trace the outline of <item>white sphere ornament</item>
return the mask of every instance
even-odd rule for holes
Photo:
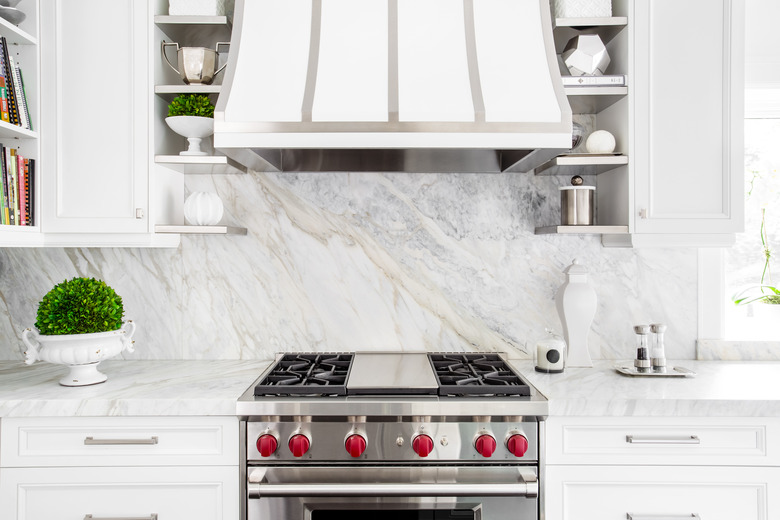
[[[616,144],[614,136],[609,132],[605,130],[597,130],[590,134],[587,139],[585,145],[586,149],[590,153],[602,154],[611,153],[615,150]]]
[[[188,196],[184,204],[184,217],[189,225],[206,226],[217,225],[223,216],[223,204],[219,196],[213,193],[205,192],[194,192]]]

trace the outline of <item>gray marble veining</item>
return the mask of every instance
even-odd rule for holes
[[[0,249],[0,359],[21,360],[21,331],[34,323],[38,300],[56,283],[76,275],[102,278],[123,297],[127,316],[137,322],[136,353],[124,355],[128,359],[269,359],[277,351],[391,350],[464,350],[505,351],[524,358],[532,355],[534,343],[545,336],[545,327],[561,330],[553,298],[565,278],[562,271],[575,258],[588,267],[600,304],[588,339],[593,359],[619,359],[633,356],[633,324],[666,321],[668,358],[694,359],[696,334],[696,251],[692,249],[658,249],[636,250],[603,248],[596,236],[535,236],[534,226],[558,222],[558,188],[566,179],[528,175],[328,173],[308,174],[253,173],[234,176],[187,176],[187,191],[217,191],[226,206],[225,223],[247,227],[247,236],[184,236],[178,249],[98,248]]]

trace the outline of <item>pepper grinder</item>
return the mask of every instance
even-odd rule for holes
[[[650,355],[652,366],[654,372],[665,373],[666,371],[666,364],[664,340],[664,333],[668,327],[665,324],[659,323],[649,325],[653,336],[652,345]]]
[[[652,365],[651,364],[648,339],[651,329],[649,325],[637,325],[633,327],[636,334],[636,357],[634,361],[634,365],[638,373],[644,373],[649,372]]]
[[[597,307],[597,298],[595,292],[588,282],[588,269],[578,263],[578,260],[574,259],[571,265],[564,270],[568,280],[558,289],[555,299],[557,311],[561,322],[567,349],[566,366],[573,367],[593,367],[588,347],[588,335]]]

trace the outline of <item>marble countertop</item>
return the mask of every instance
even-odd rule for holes
[[[621,362],[603,360],[594,362],[594,368],[566,368],[562,374],[541,374],[522,362],[518,367],[531,383],[549,399],[549,416],[780,416],[780,362],[763,361],[759,362],[745,361],[733,362],[684,360],[667,362],[668,367],[681,366],[697,372],[695,377],[659,378],[628,376],[619,373],[613,368],[617,364],[631,364],[631,361]]]
[[[130,361],[111,360],[101,363],[100,369],[109,376],[106,383],[83,387],[62,387],[57,383],[67,370],[62,366],[44,363],[27,366],[20,362],[0,362],[0,416],[231,415],[235,415],[237,399],[260,375],[270,362],[261,360],[202,360]],[[698,373],[694,378],[645,378],[624,376],[614,370],[615,361],[596,361],[594,368],[567,368],[563,374],[543,374],[534,371],[532,362],[525,360],[511,360],[512,365],[532,383],[549,401],[550,416],[780,416],[780,362],[668,361],[669,366],[683,366]]]
[[[235,415],[237,399],[259,376],[271,361],[221,360],[198,361],[193,360],[139,361],[110,360],[100,363],[100,370],[109,377],[105,383],[81,387],[64,387],[58,384],[59,379],[68,372],[66,367],[47,363],[38,363],[28,366],[21,362],[0,362],[0,416],[86,416],[199,415]]]

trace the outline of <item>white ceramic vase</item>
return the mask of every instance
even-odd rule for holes
[[[211,118],[196,116],[172,116],[165,119],[165,121],[174,132],[188,139],[188,149],[184,151],[179,152],[179,155],[209,155],[200,148],[202,139],[212,135],[214,132],[214,120]]]
[[[224,209],[222,202],[217,194],[206,192],[194,192],[188,196],[184,204],[184,217],[188,224],[200,226],[208,226],[217,225],[222,218]]]
[[[588,269],[579,264],[576,258],[564,271],[567,277],[566,281],[558,290],[555,297],[556,307],[562,326],[567,349],[566,367],[593,367],[588,347],[588,335],[597,307],[597,298],[595,292],[588,282]]]
[[[132,337],[136,329],[136,324],[128,320],[121,328],[113,331],[83,334],[57,335],[44,335],[34,329],[26,329],[22,334],[22,339],[27,348],[25,352],[25,363],[30,365],[39,360],[57,364],[70,366],[70,372],[58,382],[64,386],[83,386],[101,383],[107,380],[107,376],[97,370],[97,365],[103,360],[117,355],[124,351],[134,352]]]

